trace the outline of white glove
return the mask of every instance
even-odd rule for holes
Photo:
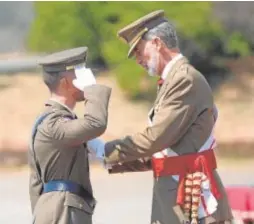
[[[75,78],[72,82],[75,87],[80,90],[83,91],[86,86],[90,86],[91,85],[96,84],[96,80],[93,73],[90,68],[87,68],[83,66],[84,67],[75,68],[75,70],[76,80]]]

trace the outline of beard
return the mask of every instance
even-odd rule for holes
[[[158,62],[157,58],[155,54],[153,54],[153,55],[147,64],[148,69],[147,67],[147,69],[149,76],[153,76],[152,77],[157,75],[157,72]]]

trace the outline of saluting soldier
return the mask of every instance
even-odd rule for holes
[[[108,105],[111,93],[111,88],[97,84],[92,72],[85,64],[87,56],[87,47],[80,47],[55,53],[42,58],[39,62],[43,69],[43,79],[51,93],[51,97],[45,105],[45,109],[36,121],[32,131],[31,145],[29,153],[29,158],[31,170],[29,187],[31,204],[35,224],[85,224],[92,224],[92,216],[96,202],[93,196],[89,173],[88,150],[87,144],[95,138],[103,134],[107,127],[108,111]],[[84,116],[79,118],[75,114],[73,110],[77,102],[84,101]]]
[[[154,174],[154,181],[151,223],[158,224],[202,223],[206,224],[217,223],[231,223],[232,215],[224,187],[216,170],[216,160],[214,154],[215,142],[213,131],[217,116],[217,112],[210,87],[203,75],[188,62],[187,58],[182,55],[178,45],[178,40],[175,28],[165,17],[163,9],[151,13],[135,21],[119,31],[118,36],[124,39],[130,46],[128,57],[134,56],[137,63],[146,69],[151,76],[159,75],[157,98],[149,114],[149,124],[143,131],[106,143],[104,153],[103,148],[97,151],[97,156],[104,157],[106,164],[113,166],[110,173],[148,170],[150,163]]]

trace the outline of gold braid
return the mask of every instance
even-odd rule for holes
[[[199,172],[195,172],[193,175],[193,180],[192,193],[192,199],[191,216],[191,224],[198,224],[198,210],[200,202],[201,196],[201,185],[203,173]]]
[[[190,221],[191,211],[191,196],[193,181],[193,175],[191,174],[187,174],[185,178],[184,189],[185,189],[184,198],[184,204],[183,208],[184,212],[184,215],[187,221]]]

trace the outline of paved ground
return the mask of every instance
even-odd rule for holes
[[[142,173],[118,175],[109,176],[105,171],[97,168],[92,168],[92,180],[94,187],[95,195],[99,202],[96,209],[94,217],[94,224],[145,224],[149,223],[152,185],[152,176],[150,172]],[[29,224],[31,219],[27,188],[28,184],[28,173],[26,169],[18,171],[0,171],[0,224]],[[233,184],[250,184],[254,185],[254,176],[253,178],[254,167],[253,163],[246,164],[244,165],[223,165],[219,171],[226,185]]]

